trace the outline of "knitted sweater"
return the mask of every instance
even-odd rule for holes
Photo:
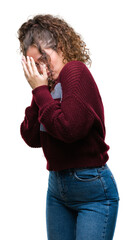
[[[107,161],[109,157],[107,151],[109,150],[109,146],[105,142],[104,110],[101,97],[97,86],[92,75],[84,63],[77,61],[70,61],[62,69],[58,77],[54,90],[50,93],[48,86],[44,85],[36,88],[32,91],[32,101],[30,106],[26,108],[24,120],[21,124],[20,129],[21,135],[25,142],[31,147],[42,147],[47,163],[46,170],[53,171],[58,171],[70,168],[91,167],[103,166]]]

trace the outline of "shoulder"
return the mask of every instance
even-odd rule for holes
[[[64,84],[68,84],[73,83],[74,85],[74,82],[81,84],[85,84],[86,80],[88,85],[88,83],[90,84],[94,83],[95,85],[95,81],[91,72],[88,68],[83,62],[79,61],[72,61],[65,64],[65,65],[62,69],[59,75],[59,83],[60,81],[62,85]]]
[[[86,65],[84,63],[80,61],[74,61],[76,60],[72,61],[71,61],[65,64],[64,69],[67,68],[65,69],[70,68],[72,68],[77,67],[79,67],[77,68],[82,67]]]
[[[79,61],[71,61],[67,63],[66,63],[64,67],[62,69],[59,76],[61,79],[66,76],[66,77],[70,75],[73,76],[73,75],[76,76],[80,77],[79,76],[81,75],[82,71],[89,71],[85,64],[83,62]]]
[[[61,84],[62,85],[60,85],[65,96],[66,95],[72,94],[75,92],[76,95],[76,92],[80,93],[82,88],[82,93],[81,93],[82,95],[84,91],[84,87],[87,91],[91,91],[93,82],[93,78],[91,73],[87,67],[83,62],[79,61],[70,61],[72,62],[68,62],[62,69],[59,75],[58,81],[57,82]]]

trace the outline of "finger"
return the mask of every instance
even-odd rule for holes
[[[30,59],[32,67],[32,69],[35,74],[39,74],[39,73],[36,66],[34,59],[31,57]]]
[[[28,77],[29,75],[28,69],[27,69],[26,65],[22,59],[21,63],[22,61],[22,64],[25,76]]]
[[[26,64],[26,58],[23,54],[22,56],[22,62],[23,60]]]
[[[33,70],[32,67],[29,56],[27,56],[27,65],[26,65],[28,70],[31,75],[33,74]]]
[[[46,65],[44,63],[43,65],[43,75],[45,79],[48,78],[48,77],[46,69]]]

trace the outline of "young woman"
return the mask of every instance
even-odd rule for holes
[[[46,217],[47,235],[49,240],[89,240],[93,239],[100,240],[104,239],[109,240],[113,239],[118,209],[119,196],[115,180],[112,173],[107,164],[109,147],[105,142],[105,134],[104,111],[102,100],[96,83],[86,64],[91,64],[89,53],[85,43],[72,27],[67,24],[63,19],[50,15],[37,15],[23,24],[18,31],[18,36],[20,43],[20,49],[23,54],[22,63],[25,76],[32,89],[32,101],[30,106],[25,109],[25,116],[20,128],[22,137],[27,144],[31,147],[42,147],[45,156],[47,161],[47,169],[49,172],[48,187],[46,205]]]

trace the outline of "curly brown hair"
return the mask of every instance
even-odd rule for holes
[[[48,65],[48,57],[44,51],[43,49],[46,48],[51,48],[58,52],[60,50],[62,51],[63,55],[63,62],[69,62],[74,60],[83,62],[84,63],[90,66],[91,66],[91,61],[90,57],[89,50],[86,46],[85,42],[82,39],[80,35],[75,32],[73,28],[62,19],[58,17],[55,17],[49,14],[45,15],[37,15],[30,19],[26,22],[22,24],[18,31],[18,38],[20,42],[20,50],[26,57],[26,53],[29,47],[29,46],[34,45],[37,47],[47,63]],[[51,80],[49,85],[53,86],[54,82],[54,81]]]

